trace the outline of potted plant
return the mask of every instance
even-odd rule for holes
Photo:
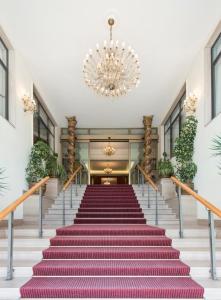
[[[174,170],[172,164],[168,158],[167,160],[167,155],[165,151],[163,154],[163,158],[160,159],[158,163],[158,172],[160,177],[163,178],[170,178],[173,174],[174,176]]]
[[[28,165],[26,169],[26,179],[30,186],[34,185],[37,182],[43,178],[47,176],[49,176],[53,178],[58,178],[62,180],[63,182],[66,178],[66,173],[64,167],[58,163],[58,155],[52,151],[48,145],[44,142],[42,141],[38,141],[33,145],[29,159],[29,161]]]
[[[47,163],[47,167],[49,171],[49,174],[50,178],[47,184],[46,195],[47,197],[51,198],[55,198],[58,194],[60,191],[61,184],[67,179],[67,174],[65,170],[64,166],[58,163],[58,157],[57,153],[52,153]]]
[[[174,197],[175,195],[175,189],[173,184],[170,178],[173,174],[174,176],[174,171],[173,166],[171,162],[167,157],[167,155],[165,151],[163,154],[163,158],[160,159],[158,163],[158,173],[161,179],[160,180],[161,193],[165,200],[166,199],[170,199]]]
[[[197,172],[197,167],[193,160],[194,148],[194,144],[197,131],[197,126],[198,122],[195,115],[196,114],[197,102],[198,100],[195,94],[191,94],[185,99],[183,109],[186,115],[186,119],[182,127],[179,137],[175,140],[174,153],[176,161],[176,175],[182,182],[186,184],[193,189],[193,180]]]
[[[50,171],[49,173],[48,165],[47,165],[51,155],[51,151],[50,148],[45,142],[41,141],[37,141],[33,146],[31,150],[31,155],[30,153],[28,165],[26,169],[26,179],[30,187],[43,178],[47,176],[49,176]]]

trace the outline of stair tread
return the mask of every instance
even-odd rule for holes
[[[114,298],[131,298],[135,297],[142,298],[153,298],[157,295],[157,298],[163,297],[172,298],[203,298],[204,291],[202,287],[190,278],[180,277],[140,277],[117,278],[107,277],[67,277],[63,278],[45,277],[34,277],[21,288],[21,297],[26,298],[36,296],[36,292],[39,297],[48,297],[85,298],[107,297]]]
[[[57,276],[59,275],[66,276],[70,275],[75,276],[79,275],[82,276],[90,276],[94,275],[97,276],[101,275],[108,276],[108,275],[115,276],[125,275],[144,276],[188,276],[190,269],[187,265],[180,261],[176,260],[119,260],[51,260],[44,260],[39,263],[33,267],[33,272],[35,276],[45,276],[50,275]]]
[[[85,236],[78,237],[74,237],[56,236],[50,240],[52,246],[59,245],[91,245],[91,246],[96,245],[104,246],[105,245],[135,245],[156,245],[154,244],[161,245],[171,245],[171,239],[165,236],[152,236],[144,237],[146,236],[132,237],[126,237],[122,236],[118,237],[113,236],[95,237],[83,237]]]
[[[92,225],[94,224],[88,225],[83,225],[75,224],[77,225],[72,225],[57,229],[56,231],[58,235],[163,235],[165,234],[165,230],[161,228],[148,225],[142,225],[144,224],[136,225],[113,225],[103,224],[102,227],[99,225]]]
[[[168,246],[154,247],[156,246],[150,247],[133,247],[135,246],[127,247],[115,247],[117,246],[110,247],[105,247],[107,246],[101,247],[89,247],[91,246],[85,247],[72,247],[74,246],[66,247],[57,246],[55,247],[50,247],[43,251],[43,255],[44,259],[51,259],[60,258],[69,259],[73,258],[80,259],[115,259],[119,258],[124,259],[157,259],[161,258],[170,259],[178,259],[180,252],[172,247]]]

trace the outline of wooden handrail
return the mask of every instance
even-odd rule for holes
[[[65,191],[69,186],[74,179],[77,174],[82,168],[82,166],[79,166],[74,172],[68,180],[64,185],[62,189],[62,191]]]
[[[185,184],[180,181],[180,180],[173,176],[171,178],[174,183],[180,187],[185,191],[192,196],[209,210],[219,217],[220,219],[221,217],[221,210],[212,204],[207,200],[199,195],[195,192],[189,187]]]
[[[147,181],[149,182],[152,187],[155,191],[158,191],[158,187],[157,186],[154,182],[149,175],[146,174],[146,173],[141,166],[137,165],[138,168],[141,172],[146,180]]]
[[[31,188],[27,191],[21,196],[0,212],[0,220],[2,220],[8,215],[12,212],[22,203],[37,190],[42,186],[48,181],[50,177],[48,176],[44,178],[37,183]]]

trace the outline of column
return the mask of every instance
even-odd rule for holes
[[[70,117],[66,117],[68,121],[68,176],[70,177],[73,173],[75,166],[75,139],[76,139],[75,135],[76,123],[77,125],[76,117],[74,116]]]
[[[152,136],[151,138],[152,132],[151,133],[152,122],[153,116],[151,115],[149,116],[145,116],[143,117],[144,131],[144,154],[143,163],[143,167],[145,171],[148,175],[151,175],[151,157],[152,147],[151,149]]]

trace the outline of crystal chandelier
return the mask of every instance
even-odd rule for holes
[[[108,166],[104,169],[104,173],[107,174],[111,174],[113,170]]]
[[[112,39],[112,28],[115,22],[113,18],[108,18],[108,24],[110,28],[110,38],[109,42],[105,41],[102,46],[97,45],[95,50],[90,49],[84,61],[83,71],[84,75],[85,83],[97,93],[104,96],[110,97],[114,97],[123,95],[139,84],[140,68],[138,57],[130,46],[126,48],[124,42],[120,44],[119,42]]]
[[[108,156],[114,155],[116,151],[114,147],[112,146],[111,146],[110,142],[111,138],[109,136],[108,139],[108,144],[104,149],[104,153]]]

